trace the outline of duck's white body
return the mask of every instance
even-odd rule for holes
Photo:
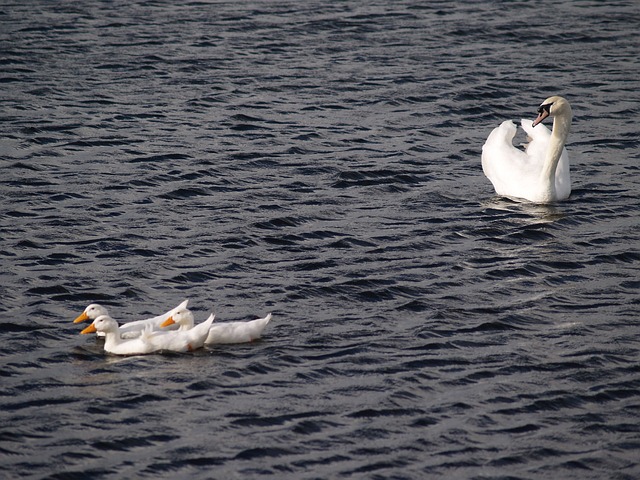
[[[549,203],[567,199],[571,192],[570,167],[568,155],[564,146],[571,126],[572,112],[569,104],[563,97],[553,96],[544,101],[539,109],[540,114],[536,121],[521,120],[521,124],[530,139],[524,151],[513,146],[513,139],[517,130],[515,124],[509,120],[504,122],[492,131],[482,149],[482,165],[485,175],[489,178],[498,194],[517,199],[523,199],[537,203]],[[552,132],[539,122],[548,116],[552,116],[554,120]]]
[[[92,324],[81,332],[83,334],[95,332],[102,333],[105,338],[104,349],[106,352],[118,355],[136,355],[152,353],[156,350],[153,344],[147,341],[147,335],[141,335],[137,338],[125,340],[121,338],[117,322],[107,315],[101,315],[92,322]]]
[[[212,326],[205,342],[207,344],[225,344],[244,343],[251,342],[260,338],[263,332],[273,316],[269,313],[266,317],[246,322],[241,321],[220,323]]]
[[[184,300],[181,304],[163,314],[147,319],[129,322],[119,326],[119,331],[122,339],[137,338],[145,328],[149,327],[153,330],[160,330],[160,325],[168,318],[176,312],[187,307],[189,300]],[[90,304],[73,322],[78,323],[89,320],[93,321],[100,316],[110,315],[105,307],[98,304]],[[105,336],[102,332],[98,331],[97,336]],[[177,330],[177,327],[168,329],[171,330]]]
[[[195,350],[203,346],[213,319],[213,314],[204,322],[189,332],[169,331],[153,331],[148,323],[137,338],[127,339],[122,338],[116,321],[107,315],[102,315],[93,321],[91,325],[83,330],[82,334],[97,332],[102,332],[105,337],[104,350],[109,353],[120,355],[140,355],[163,351],[185,352]]]
[[[218,323],[211,326],[206,339],[205,344],[226,344],[245,343],[253,341],[260,338],[264,329],[271,320],[272,315],[268,314],[266,317],[246,322],[232,322]],[[180,317],[173,316],[172,321],[179,325],[179,331],[190,331],[194,325],[192,316],[185,315]],[[173,324],[169,319],[163,325],[169,326]]]

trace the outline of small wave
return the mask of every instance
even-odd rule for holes
[[[188,188],[179,188],[170,192],[159,195],[159,198],[170,200],[185,200],[190,199],[194,197],[206,196],[210,195],[208,191],[202,188],[197,188],[192,187]]]

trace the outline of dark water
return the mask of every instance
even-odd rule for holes
[[[640,232],[639,228],[640,8],[637,2],[420,2],[416,1],[218,2],[10,1],[0,7],[0,374],[0,478],[324,478],[640,479]],[[491,129],[506,119],[533,118],[539,102],[557,93],[571,101],[575,118],[569,143],[574,191],[568,201],[547,208],[497,199],[480,166],[480,149]],[[101,302],[123,321],[161,312],[188,298],[200,322],[212,308],[220,321],[252,319],[273,312],[274,320],[258,343],[212,347],[193,354],[120,358],[103,355],[100,345],[70,322],[90,302]]]

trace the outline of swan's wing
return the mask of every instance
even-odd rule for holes
[[[532,158],[544,159],[547,150],[551,135],[551,132],[542,122],[535,127],[532,126],[532,120],[522,119],[521,124],[522,127],[527,134],[529,143],[524,145],[526,154]]]
[[[494,186],[496,192],[500,195],[512,196],[516,197],[519,196],[512,191],[513,179],[519,177],[521,172],[527,169],[528,157],[526,153],[513,146],[513,139],[517,130],[516,125],[509,120],[504,122],[498,127],[493,130],[490,134],[482,148],[482,165],[484,173]]]

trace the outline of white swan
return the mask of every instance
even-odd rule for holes
[[[521,120],[521,125],[528,135],[530,142],[523,151],[513,146],[513,139],[516,133],[516,127],[512,121],[506,121],[492,131],[482,149],[482,165],[484,173],[491,182],[499,195],[522,199],[543,204],[567,199],[571,192],[570,169],[568,156],[564,146],[569,133],[572,117],[572,111],[568,101],[560,96],[553,96],[546,99],[538,109],[538,116],[535,121]],[[543,125],[538,125],[548,116],[553,117],[553,127],[551,132]]]
[[[124,324],[119,327],[120,334],[123,339],[138,337],[148,324],[154,330],[159,330],[162,323],[177,311],[186,308],[188,304],[188,300],[184,300],[181,304],[161,315],[147,319],[129,322]],[[75,324],[89,320],[93,321],[100,316],[109,315],[106,307],[98,304],[90,304],[85,309],[74,321]],[[98,336],[104,336],[103,332],[97,331]]]
[[[120,355],[134,355],[147,354],[162,351],[186,352],[195,350],[203,346],[214,318],[212,314],[206,321],[187,332],[173,331],[152,331],[152,326],[148,323],[137,338],[127,339],[122,338],[116,321],[107,315],[101,315],[80,333],[87,334],[95,332],[102,332],[105,336],[104,350],[109,353]]]
[[[211,326],[205,344],[223,344],[246,343],[257,339],[261,337],[263,331],[273,316],[269,313],[266,317],[246,322],[239,321],[235,322],[218,323]],[[176,324],[179,325],[179,331],[190,331],[193,327],[194,323],[193,316],[190,311],[185,309],[187,313],[174,315],[166,320],[160,327],[172,326]]]

